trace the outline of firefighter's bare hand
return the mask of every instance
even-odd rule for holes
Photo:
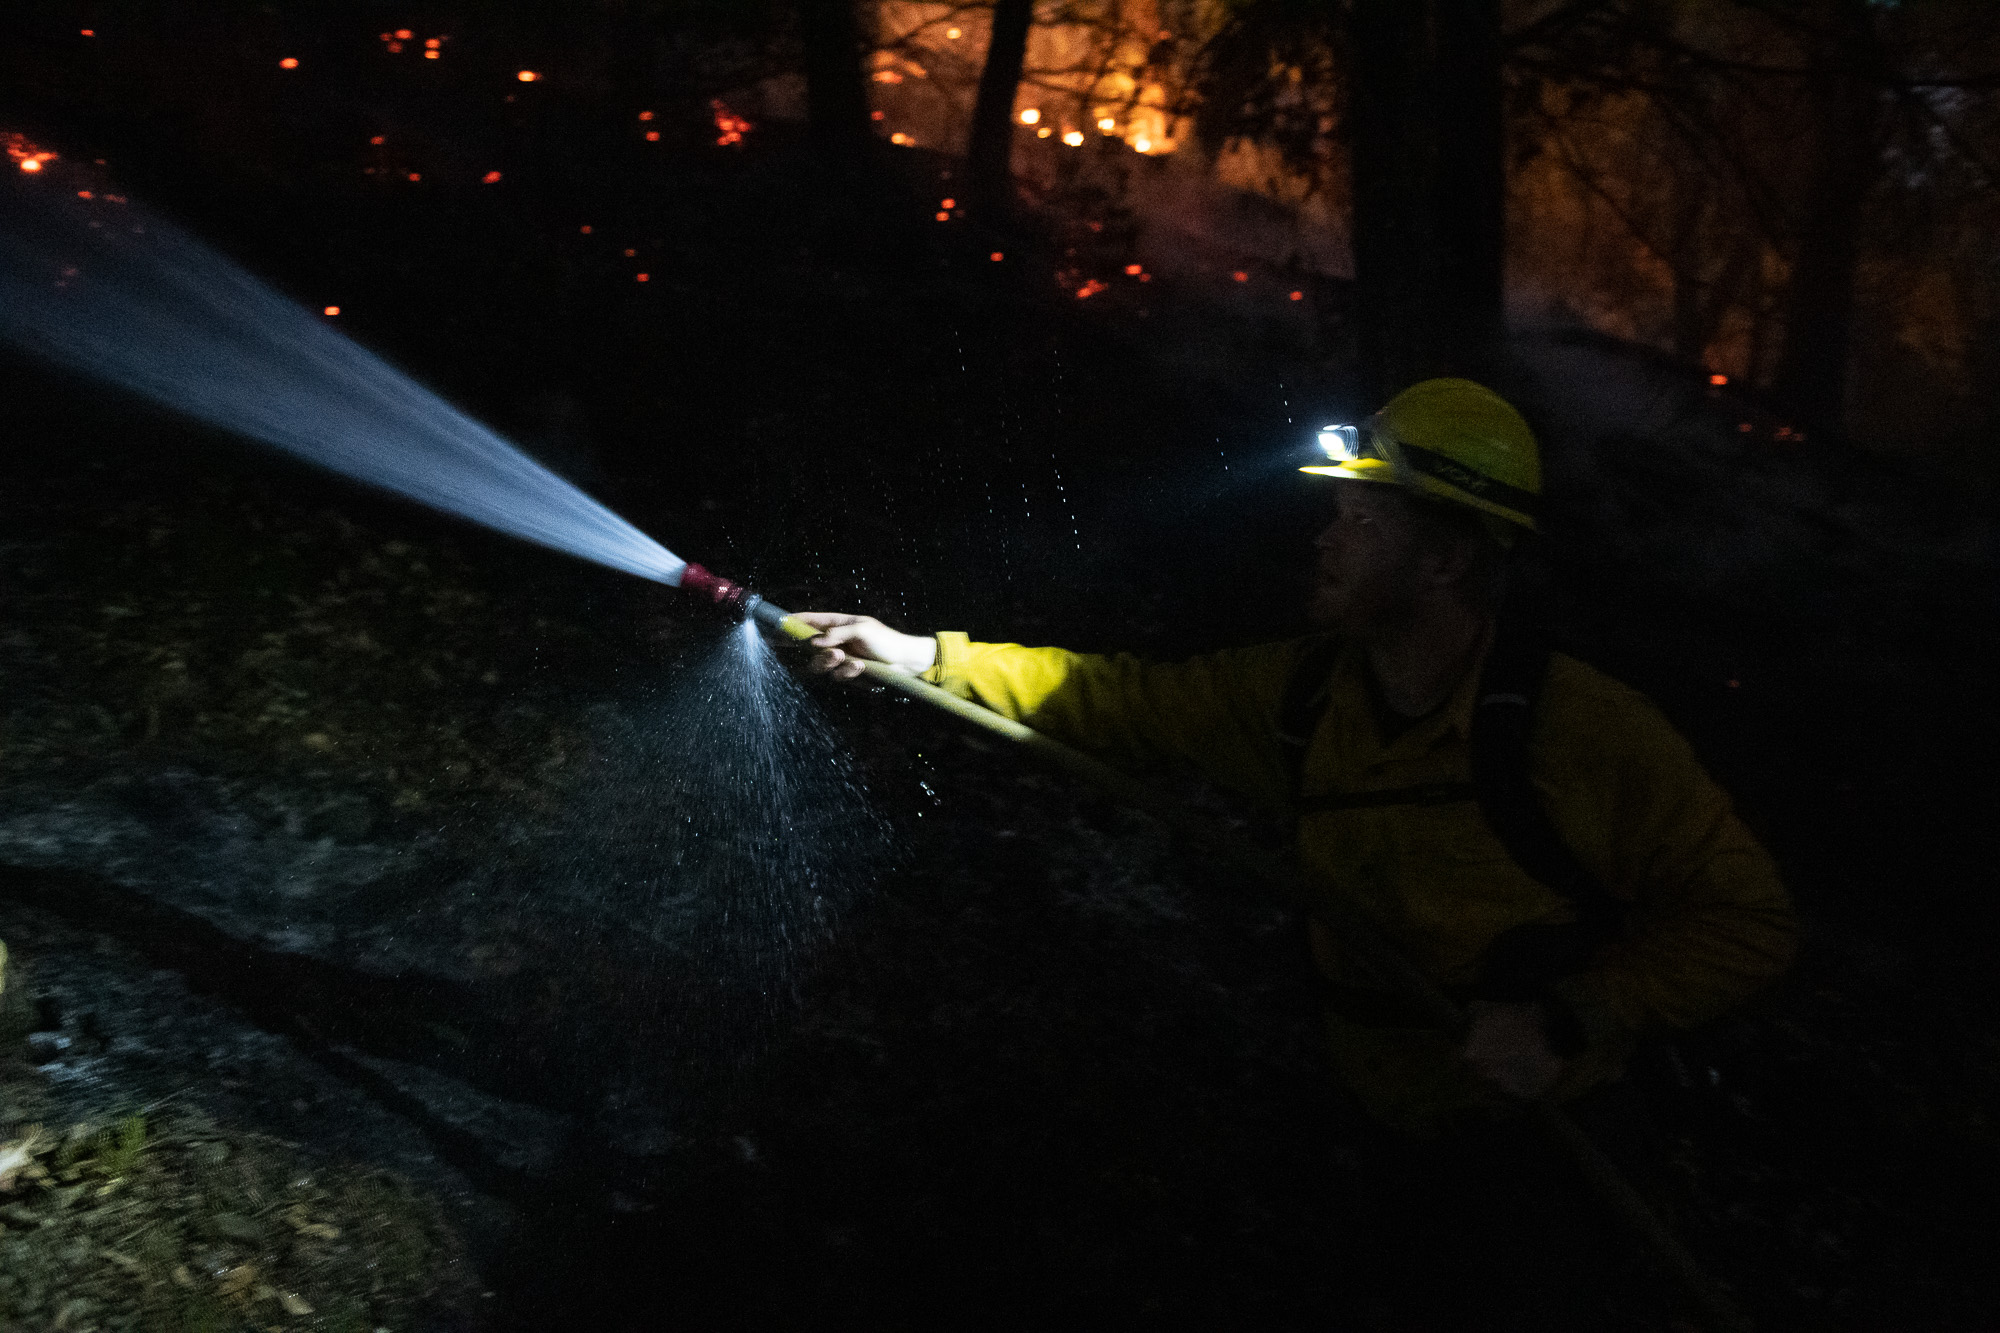
[[[1541,1005],[1533,1003],[1502,1003],[1475,1001],[1470,1007],[1469,1029],[1461,1053],[1474,1072],[1515,1098],[1530,1102],[1545,1095],[1561,1075],[1564,1061],[1550,1048]]]
[[[809,662],[810,670],[833,675],[837,679],[853,679],[863,673],[862,660],[880,661],[906,674],[920,674],[936,662],[938,647],[935,637],[910,635],[892,629],[875,618],[841,613],[799,612],[794,617],[822,632],[807,643],[818,651]]]

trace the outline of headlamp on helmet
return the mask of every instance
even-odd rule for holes
[[[1317,435],[1319,447],[1329,460],[1336,462],[1352,462],[1362,457],[1361,426],[1349,424],[1323,426]]]

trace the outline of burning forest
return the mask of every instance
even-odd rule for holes
[[[736,5],[507,3],[470,11],[28,0],[0,59],[0,1052],[0,1330],[781,1328],[1980,1329],[1992,1320],[2000,1063],[1989,986],[1997,662],[2000,44],[1975,0],[786,1]]]

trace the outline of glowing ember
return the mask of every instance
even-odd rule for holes
[[[0,148],[3,148],[8,158],[18,164],[20,170],[30,173],[40,172],[44,163],[57,159],[59,155],[51,151],[41,149],[18,132],[0,132]]]
[[[86,28],[80,30],[81,35],[85,37],[94,37],[96,34],[94,29]]]
[[[411,40],[414,35],[412,31],[405,28],[396,30],[393,34],[396,40],[405,41]]]
[[[908,134],[901,132],[891,133],[890,139],[891,143],[900,146],[914,146],[914,141]]]
[[[941,200],[940,208],[948,210],[956,207],[956,200],[948,197]]]
[[[732,111],[720,99],[711,99],[709,104],[718,133],[717,146],[739,145],[754,127],[748,119]],[[657,132],[651,132],[648,137],[657,139]]]
[[[1062,137],[1063,144],[1073,147],[1081,146],[1084,140],[1084,135],[1080,131],[1072,130],[1065,133]]]
[[[1248,275],[1246,271],[1237,270],[1231,274],[1233,280],[1239,283],[1245,283],[1248,279]]]
[[[885,112],[878,109],[871,112],[871,119],[878,122],[885,119]]]
[[[1004,261],[1004,252],[996,251],[990,253],[989,258],[990,262],[998,263]]]
[[[440,58],[440,51],[436,49],[427,49],[424,53],[426,59],[436,59]]]
[[[88,199],[94,198],[94,193],[89,190],[79,190],[77,194],[79,198]]]
[[[1289,293],[1289,299],[1292,301],[1303,301],[1303,292],[1299,290],[1294,290]]]
[[[516,79],[521,82],[527,83],[536,81],[542,76],[536,71],[524,69],[517,72]]]
[[[1108,284],[1100,280],[1094,278],[1087,281],[1077,288],[1074,296],[1080,300],[1087,299],[1107,289]]]
[[[1027,125],[1034,125],[1040,120],[1041,114],[1039,110],[1033,107],[1022,110],[1019,114],[1020,123]]]
[[[1151,139],[1141,136],[1132,141],[1134,150],[1142,154],[1149,153],[1152,148]]]
[[[647,273],[642,272],[635,275],[635,281],[641,283],[649,282],[651,276]]]
[[[1753,423],[1749,422],[1742,422],[1738,424],[1737,429],[1739,433],[1749,433],[1753,431]]]
[[[1051,127],[1044,126],[1037,130],[1037,137],[1042,138],[1048,138],[1054,133]]]
[[[1125,266],[1124,271],[1128,276],[1137,276],[1143,272],[1143,265],[1134,263]]]
[[[482,178],[482,183],[490,184],[499,182],[502,178],[502,173],[496,170],[486,172]]]
[[[336,317],[340,315],[342,309],[337,305],[328,305],[323,308],[323,315],[330,317]]]
[[[280,60],[280,67],[287,70],[296,69],[299,65],[298,59],[293,57],[287,57]]]
[[[949,40],[957,40],[961,38],[962,34],[962,30],[956,27],[947,28],[945,35]]]
[[[623,255],[626,257],[636,257],[636,249],[628,248],[623,251]]]
[[[939,222],[947,222],[950,216],[949,212],[941,211],[935,214],[935,220]]]
[[[1729,378],[1726,374],[1718,373],[1714,373],[1709,376],[1708,381],[1710,385],[1718,387],[1726,386],[1729,382]]]
[[[1114,131],[1116,127],[1115,119],[1108,117],[1097,120],[1097,127],[1100,131],[1108,134]]]
[[[392,54],[398,54],[402,52],[403,48],[403,44],[399,41],[392,40],[386,43],[386,50]]]
[[[385,136],[379,135],[370,137],[370,145],[382,145],[385,141]]]
[[[873,77],[874,81],[886,84],[900,84],[905,78],[900,72],[892,70],[879,70],[874,73]]]
[[[421,174],[416,172],[411,172],[407,174],[407,179],[412,182],[417,182],[422,179]]]
[[[644,122],[653,120],[655,113],[649,110],[639,112],[637,116],[638,120]]]
[[[425,40],[425,45],[427,49],[435,50],[441,48],[442,38],[433,38]]]
[[[592,233],[593,229],[591,225],[586,224],[580,226],[579,230],[581,234],[588,235]]]
[[[645,139],[650,142],[655,142],[659,141],[661,136],[660,131],[654,130],[645,132]]]

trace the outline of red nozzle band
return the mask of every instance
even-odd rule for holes
[[[684,590],[706,599],[719,606],[741,606],[748,595],[747,589],[694,563],[688,563],[683,571],[679,586]]]

